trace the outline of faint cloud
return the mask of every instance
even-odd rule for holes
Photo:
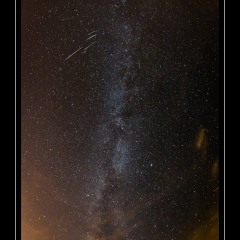
[[[206,224],[199,226],[191,233],[189,239],[192,240],[219,240],[219,227],[218,216],[218,212],[215,212],[208,220],[206,223]]]
[[[24,240],[50,240],[50,237],[47,228],[41,227],[40,228],[34,227],[29,224],[25,221],[22,221],[21,226],[21,239]]]

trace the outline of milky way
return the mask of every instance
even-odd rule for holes
[[[69,240],[179,240],[218,239],[218,164],[218,1],[208,1],[110,0],[92,1],[35,1],[23,0],[22,8],[22,164],[22,240],[46,240],[50,239]]]

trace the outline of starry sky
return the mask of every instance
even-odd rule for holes
[[[218,0],[34,0],[22,0],[21,13],[21,171],[22,175],[21,188],[21,235],[24,240],[219,240],[219,218],[219,138],[218,134],[219,120],[218,80],[219,76],[218,37]]]

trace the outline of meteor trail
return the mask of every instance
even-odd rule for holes
[[[86,41],[91,39],[92,38],[97,36],[97,34],[95,34],[86,39]]]
[[[141,68],[140,61],[138,59],[138,63],[139,69]]]
[[[85,48],[84,47],[84,51],[85,51],[90,47],[98,41],[96,41],[94,42]]]
[[[83,48],[81,47],[79,48],[74,52],[68,56],[65,60],[65,61],[71,57],[80,50]]]
[[[97,31],[93,31],[89,33],[87,34],[90,35],[96,32]]]

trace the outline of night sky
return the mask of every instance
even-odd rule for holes
[[[22,169],[21,198],[22,240],[218,240],[219,168],[218,117],[219,113],[218,86],[219,71],[218,42],[218,0],[59,0],[22,0],[21,21],[21,165]]]

